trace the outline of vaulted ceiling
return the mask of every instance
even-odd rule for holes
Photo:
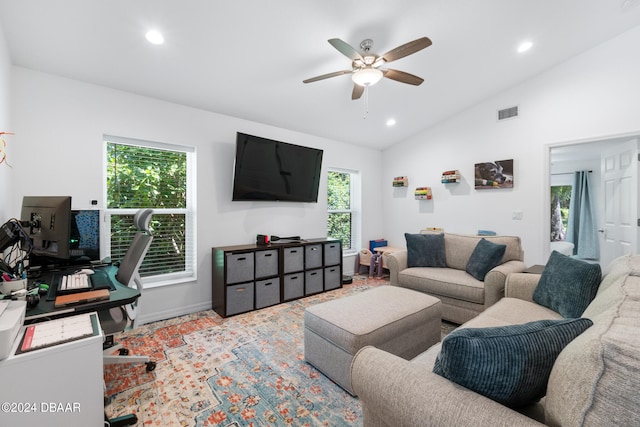
[[[268,0],[213,1],[209,0],[0,0],[0,23],[14,65],[301,132],[380,149],[403,140],[491,96],[536,75],[635,26],[640,25],[640,0],[384,0]],[[304,78],[350,68],[351,61],[326,41],[338,37],[357,49],[363,39],[373,39],[373,52],[380,54],[423,35],[431,38],[433,45],[388,66],[425,78],[420,87],[385,79],[368,89],[366,97],[351,101],[352,83],[349,74],[303,85]],[[144,39],[148,29],[159,29],[166,42],[155,46]],[[524,40],[534,43],[529,51],[519,54],[516,49]],[[392,117],[397,123],[389,128],[385,122]]]

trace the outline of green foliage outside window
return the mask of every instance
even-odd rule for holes
[[[351,203],[351,177],[349,173],[332,171],[328,171],[328,233],[329,237],[341,240],[343,249],[351,249],[352,224]]]
[[[144,208],[177,210],[179,212],[156,212],[152,217],[151,226],[153,230],[154,239],[140,270],[141,276],[145,276],[184,271],[186,267],[186,234],[185,213],[180,211],[185,209],[187,204],[187,153],[107,142],[107,209],[139,209]],[[133,225],[133,214],[111,214],[111,257],[113,261],[121,260],[130,244],[136,230]]]
[[[565,240],[568,219],[570,202],[571,198],[572,186],[551,186],[551,232],[550,241],[561,241]]]

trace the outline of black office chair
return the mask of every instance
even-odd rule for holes
[[[135,328],[137,325],[141,296],[134,303],[99,312],[100,323],[106,338],[103,358],[105,364],[145,362],[148,373],[156,368],[155,362],[151,361],[148,356],[140,356],[128,355],[128,350],[118,344],[114,345],[113,334],[125,331],[131,321],[131,328]],[[153,210],[145,209],[137,212],[134,216],[134,224],[137,230],[132,242],[120,264],[115,277],[121,283],[129,287],[136,287],[142,296],[143,289],[141,278],[138,271],[150,246],[153,238],[149,226]],[[113,356],[114,350],[119,350],[119,354]]]

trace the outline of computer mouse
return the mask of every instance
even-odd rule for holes
[[[78,274],[82,274],[91,275],[95,273],[94,270],[90,269],[82,269],[75,272]]]

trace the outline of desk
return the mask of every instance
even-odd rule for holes
[[[15,354],[25,330],[24,326],[20,332],[9,357],[0,362],[0,403],[4,405],[0,411],[0,425],[18,427],[42,426],[73,427],[102,426],[104,417],[103,397],[102,330],[90,337],[20,354]]]
[[[27,309],[25,317],[25,324],[30,322],[50,319],[88,312],[99,311],[121,306],[135,302],[140,295],[137,289],[128,287],[121,284],[114,278],[118,268],[114,266],[104,267],[116,288],[115,290],[110,292],[110,298],[107,300],[92,302],[69,307],[57,308],[54,307],[54,301],[46,301],[46,297],[41,297],[39,304],[35,307]],[[49,283],[48,281],[53,273],[44,272],[39,279],[45,283]]]

